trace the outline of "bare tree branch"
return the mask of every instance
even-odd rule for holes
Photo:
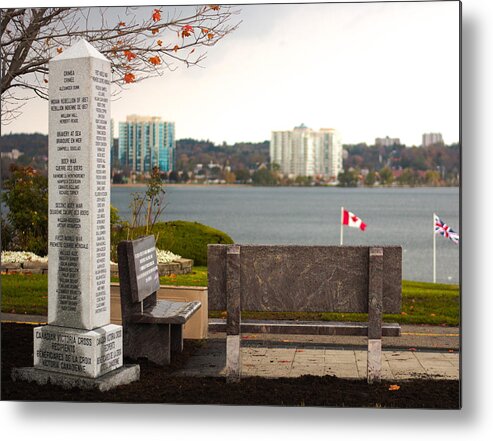
[[[113,19],[114,15],[109,13],[110,8],[33,8],[1,9],[0,29],[1,79],[0,84],[2,103],[2,125],[10,122],[18,116],[27,98],[18,99],[17,90],[23,89],[32,93],[31,98],[40,97],[46,99],[48,90],[48,63],[50,59],[69,47],[78,39],[83,38],[92,44],[111,61],[115,95],[128,85],[151,77],[159,76],[176,69],[178,65],[197,66],[205,59],[207,48],[214,45],[237,28],[240,23],[230,23],[239,11],[233,6],[201,5],[194,8],[186,8],[187,13],[170,8],[140,7],[121,8],[122,12],[118,17],[118,21]]]

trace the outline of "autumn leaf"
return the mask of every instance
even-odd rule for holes
[[[201,30],[203,34],[206,34],[210,31],[206,28],[202,28]]]
[[[136,54],[134,53],[129,50],[126,50],[125,49],[124,54],[128,61],[130,61],[135,58],[136,58]]]
[[[402,310],[401,315],[403,315],[403,316],[407,315],[407,313],[403,311]]]
[[[117,24],[121,27],[122,27],[126,25],[126,23],[122,21]]]
[[[217,11],[220,10],[220,6],[218,5],[209,5],[210,9],[215,10],[213,11]]]
[[[153,35],[157,34],[159,31],[159,29],[158,28],[154,28],[151,30],[152,34]]]
[[[124,82],[128,84],[129,83],[133,83],[135,80],[135,75],[132,73],[126,73],[124,76]]]
[[[391,391],[395,391],[400,389],[400,386],[398,385],[392,384],[394,385],[390,385],[388,390]]]
[[[176,44],[173,49],[174,52],[177,52],[179,48],[178,44],[177,46]]]
[[[182,37],[186,37],[190,36],[193,31],[193,27],[190,25],[186,25],[182,27]]]
[[[60,54],[63,52],[63,48],[59,47],[58,49],[57,47],[57,53]]]
[[[162,46],[162,42],[163,44],[162,40],[157,40],[157,44],[158,46]]]
[[[44,81],[44,83],[48,83],[48,80],[46,78],[42,81]]]
[[[156,66],[157,65],[161,64],[161,62],[160,57],[156,55],[157,56],[150,57],[149,59],[150,63]]]
[[[213,38],[214,36],[214,34],[213,33],[209,33],[208,32],[207,37],[209,40]]]
[[[160,20],[161,18],[161,14],[159,9],[154,9],[152,16],[152,20],[155,22]]]

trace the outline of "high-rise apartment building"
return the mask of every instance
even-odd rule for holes
[[[147,117],[135,115],[127,116],[126,122],[119,122],[119,131],[118,156],[121,168],[126,168],[138,173],[150,172],[157,165],[161,171],[167,172],[174,170],[174,164],[176,144],[175,139],[175,123],[162,121],[160,117]]]
[[[303,125],[294,128],[292,131],[273,131],[271,136],[270,151],[271,162],[279,165],[282,173],[289,176],[319,176],[329,179],[336,179],[339,172],[342,171],[342,145],[338,135],[334,129],[322,129],[315,131]]]
[[[444,144],[443,140],[442,135],[441,133],[426,133],[422,135],[422,146],[425,147],[433,145],[442,145]]]
[[[375,146],[382,147],[388,147],[400,145],[400,138],[391,138],[387,136],[384,138],[376,138],[375,141]]]

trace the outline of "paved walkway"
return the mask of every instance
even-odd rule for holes
[[[366,379],[367,350],[341,347],[335,348],[311,347],[302,342],[291,342],[284,346],[278,342],[266,340],[259,345],[251,341],[242,341],[241,358],[243,376],[286,377],[297,377],[303,375],[334,375],[341,378],[358,379]],[[459,352],[419,350],[383,350],[382,379],[394,381],[416,378],[451,379],[459,379]],[[219,337],[209,339],[190,359],[184,369],[174,373],[179,376],[225,376],[225,340]],[[264,338],[274,337],[263,335]]]
[[[367,337],[321,336],[248,334],[242,336],[242,376],[295,377],[303,375],[334,375],[341,378],[360,379],[366,378],[367,346]],[[451,379],[459,379],[459,328],[433,326],[419,326],[401,325],[401,337],[383,337],[383,351],[382,378],[393,381],[416,378]],[[174,374],[182,376],[225,376],[225,335],[220,333],[212,333],[195,354],[191,356],[185,368]],[[24,316],[12,314],[1,314],[1,320],[7,322],[19,322],[35,324],[46,323],[46,317],[38,316]]]

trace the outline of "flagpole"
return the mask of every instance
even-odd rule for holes
[[[436,283],[436,243],[435,224],[435,218],[436,214],[434,212],[433,214],[433,283]]]
[[[341,205],[341,211],[340,228],[340,244],[342,247],[343,243],[343,217],[344,209]]]

